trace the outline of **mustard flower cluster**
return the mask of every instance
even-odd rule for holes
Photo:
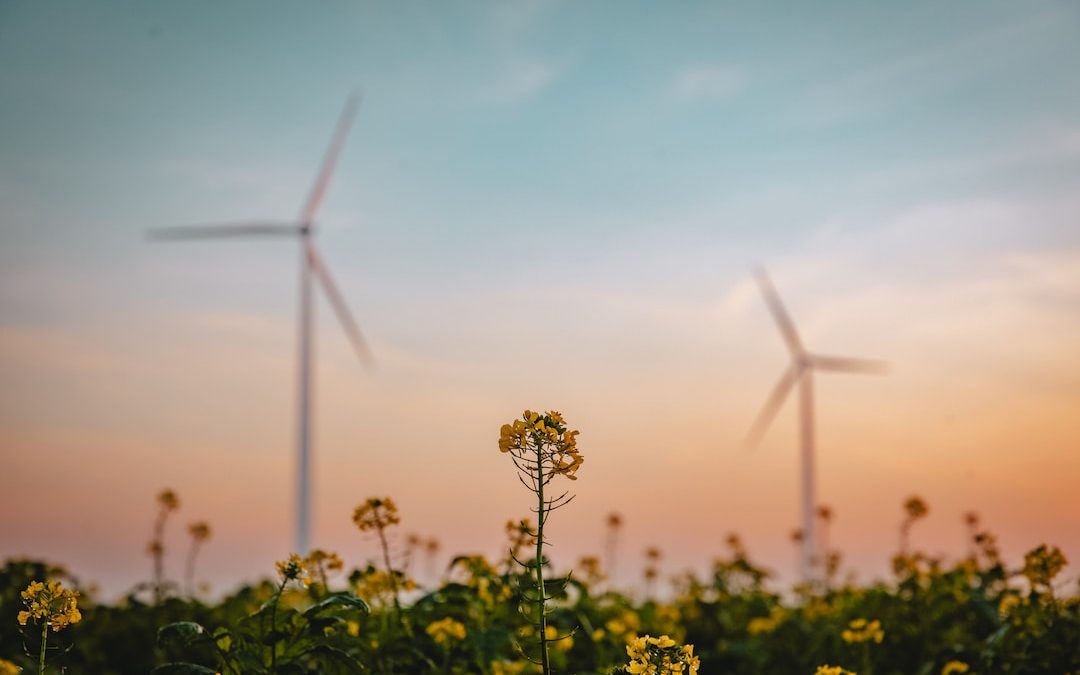
[[[366,571],[356,577],[351,582],[357,595],[371,602],[385,602],[392,596],[396,589],[408,592],[416,589],[416,584],[414,580],[406,576],[400,570],[395,570],[391,573],[370,566]]]
[[[188,531],[193,540],[200,542],[208,540],[211,535],[211,529],[209,524],[203,520],[189,524]]]
[[[18,675],[22,670],[22,668],[8,660],[0,659],[0,675]]]
[[[437,621],[430,623],[425,629],[427,633],[436,643],[446,646],[450,644],[454,641],[464,640],[467,633],[465,625],[449,617]]]
[[[296,553],[290,555],[289,559],[276,562],[276,569],[282,582],[296,581],[306,587],[310,585],[312,580],[306,565],[306,561]]]
[[[527,662],[498,660],[490,662],[490,669],[491,675],[520,675],[532,667],[530,672],[536,672],[536,667]]]
[[[1059,548],[1041,545],[1025,554],[1023,573],[1033,587],[1042,586],[1050,586],[1053,579],[1067,564],[1067,560]]]
[[[616,637],[625,638],[628,643],[636,638],[636,634],[640,627],[640,620],[635,612],[628,610],[623,610],[620,614],[607,620],[605,624],[606,631]]]
[[[157,501],[164,511],[174,511],[178,509],[180,505],[179,499],[176,493],[170,489],[166,489],[158,494]]]
[[[398,524],[400,519],[396,505],[390,497],[378,498],[369,498],[354,510],[353,521],[360,531],[382,530],[389,526]]]
[[[914,520],[922,518],[928,514],[929,510],[928,506],[924,500],[917,496],[911,496],[904,503],[904,509],[906,514],[909,519]]]
[[[834,666],[822,665],[817,668],[814,675],[855,675],[855,673],[844,669],[838,666]]]
[[[777,606],[772,608],[768,617],[754,617],[748,622],[747,631],[750,636],[756,636],[773,632],[788,617],[788,612],[781,606]]]
[[[944,665],[941,672],[941,675],[956,675],[970,672],[969,671],[969,665],[964,662],[956,660],[951,660]]]
[[[77,606],[78,592],[63,588],[61,582],[46,582],[33,581],[21,593],[22,600],[26,609],[19,612],[17,618],[20,625],[25,625],[30,621],[44,621],[56,632],[81,620],[81,613]]]
[[[878,620],[868,621],[862,618],[851,621],[848,625],[848,628],[841,632],[841,638],[848,643],[860,643],[872,641],[879,644],[883,641],[884,636],[884,632]]]
[[[313,549],[305,559],[304,563],[306,568],[310,570],[315,570],[324,568],[331,571],[339,571],[343,569],[344,565],[343,561],[336,552],[328,552],[321,549]]]
[[[626,650],[631,662],[625,667],[625,672],[635,675],[672,675],[677,674],[696,675],[700,666],[699,658],[693,655],[693,645],[680,646],[668,636],[652,637],[646,635],[633,640],[627,645]]]
[[[599,558],[592,556],[585,556],[580,558],[577,567],[575,571],[578,577],[583,579],[590,584],[598,584],[604,581],[606,577],[601,565]]]
[[[502,426],[500,430],[499,448],[502,453],[512,453],[516,458],[539,453],[544,467],[545,478],[561,475],[576,481],[576,473],[584,460],[577,448],[577,430],[568,430],[561,414],[556,411],[549,411],[543,414],[525,410],[521,418]]]

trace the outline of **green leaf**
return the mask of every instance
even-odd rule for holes
[[[365,601],[348,593],[340,593],[331,595],[304,611],[304,616],[310,618],[315,616],[326,610],[336,608],[341,608],[354,609],[366,614],[370,612],[370,607]]]
[[[229,630],[223,627],[220,627],[214,631],[213,638],[216,643],[218,648],[223,652],[229,652],[233,643],[233,638]]]
[[[162,646],[173,645],[188,646],[209,638],[206,631],[199,623],[184,621],[166,625],[159,629],[157,637],[158,644]]]

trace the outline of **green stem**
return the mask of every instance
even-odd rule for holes
[[[390,562],[389,549],[383,527],[380,523],[377,529],[383,555],[385,567],[390,580],[395,611],[400,616],[400,603],[398,595],[398,588],[395,574]]]
[[[162,507],[154,527],[153,553],[154,563],[154,583],[153,588],[154,604],[156,605],[162,602],[164,595],[164,564],[163,560],[164,552],[164,546],[163,537],[164,527],[169,514],[169,508]]]
[[[377,530],[382,550],[386,570],[390,580],[393,597],[394,613],[394,617],[398,623],[404,627],[407,635],[411,638],[413,635],[411,625],[405,621],[401,607],[399,597],[399,592],[396,575],[391,563],[388,544],[385,534],[383,525],[380,523]]]
[[[44,622],[42,632],[42,640],[39,655],[39,675],[44,674],[45,672],[45,665],[47,644],[47,640],[49,624],[47,618]]]
[[[536,572],[538,627],[540,647],[540,653],[543,675],[550,675],[550,666],[548,656],[546,629],[545,588],[543,574],[543,530],[545,519],[544,486],[544,469],[542,453],[542,443],[541,439],[536,439],[538,502],[538,518],[536,552]]]
[[[271,607],[271,633],[276,633],[276,612],[280,597],[289,579],[283,579],[276,592]],[[275,670],[276,662],[277,641],[276,640],[270,644],[271,654],[271,672]]]
[[[195,562],[199,547],[199,540],[194,540],[189,551],[185,567],[185,590],[190,599],[194,599],[194,578]]]
[[[318,573],[322,584],[322,588],[323,594],[329,594],[328,579],[324,565],[324,563],[320,561],[318,564]]]

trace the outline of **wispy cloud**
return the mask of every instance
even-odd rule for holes
[[[511,66],[496,82],[489,95],[489,100],[506,103],[519,101],[532,97],[553,83],[559,74],[560,69],[556,63],[539,60],[533,60]]]
[[[676,74],[672,86],[674,94],[683,100],[706,99],[719,99],[728,98],[738,93],[744,88],[746,81],[745,72],[739,68],[727,65],[694,65],[685,68]]]
[[[513,103],[531,98],[554,83],[566,70],[570,60],[564,56],[555,57],[538,55],[528,47],[529,38],[552,12],[558,3],[551,0],[521,0],[496,4],[488,14],[488,35],[492,48],[499,56],[495,62],[494,77],[489,80],[489,88],[481,97],[485,103]]]
[[[898,57],[863,66],[837,78],[811,86],[791,109],[798,114],[797,124],[833,124],[899,104],[931,96],[954,85],[996,70],[1003,59],[1010,59],[1016,46],[1039,41],[1052,32],[1061,30],[1063,22],[1059,12],[1051,10],[1032,14],[1023,20],[985,27],[922,49],[908,52]]]

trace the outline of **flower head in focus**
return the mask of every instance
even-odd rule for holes
[[[55,633],[68,626],[80,622],[82,617],[77,605],[78,592],[64,588],[60,582],[47,582],[33,581],[20,593],[25,610],[19,612],[17,618],[20,625],[25,625],[30,621],[36,622],[43,621],[49,625]]]

